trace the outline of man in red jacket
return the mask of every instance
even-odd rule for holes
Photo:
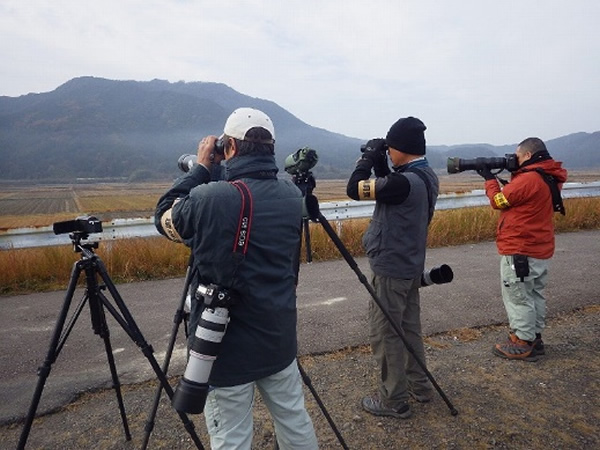
[[[495,345],[492,353],[503,358],[532,361],[545,352],[541,334],[545,325],[546,303],[543,292],[547,283],[548,263],[555,250],[553,212],[558,211],[564,212],[560,198],[560,190],[567,177],[567,172],[560,163],[552,159],[543,141],[538,138],[527,138],[518,145],[516,152],[519,168],[511,175],[511,181],[501,189],[497,179],[486,167],[477,172],[486,179],[485,190],[492,207],[501,211],[498,223],[496,241],[501,261],[502,296],[509,322],[510,333],[507,341]]]

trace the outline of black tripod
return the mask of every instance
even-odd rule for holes
[[[185,304],[189,291],[193,270],[193,257],[190,256],[184,284],[184,287],[180,302],[174,316],[171,336],[165,356],[162,369],[163,373],[167,374],[178,333],[179,328],[182,322],[185,328],[184,331],[187,338],[188,332],[187,326],[189,315],[185,310]],[[150,436],[154,428],[156,415],[162,393],[163,386],[159,385],[157,388],[151,410],[145,426],[145,433],[142,448],[144,450],[147,448]]]
[[[312,255],[310,235],[309,219],[312,219],[308,207],[307,198],[315,198],[312,194],[313,190],[316,186],[316,182],[311,171],[298,171],[291,176],[293,181],[303,194],[304,206],[306,210],[303,215],[302,224],[302,229],[306,252],[306,259],[307,263],[312,262]],[[339,430],[330,415],[320,397],[314,388],[310,378],[303,368],[298,359],[298,367],[304,383],[310,391],[341,445],[345,449],[349,449]],[[298,251],[298,264],[300,264],[300,248]]]
[[[401,339],[407,350],[424,372],[448,407],[452,415],[458,415],[457,411],[426,367],[425,363],[421,360],[404,336],[402,331],[394,319],[382,304],[376,293],[339,237],[333,229],[327,220],[320,212],[318,198],[311,193],[316,184],[311,172],[307,172],[300,174],[294,176],[294,181],[298,184],[297,180],[303,180],[299,187],[305,196],[305,202],[306,212],[309,218],[315,222],[320,223],[329,237],[336,246],[350,267],[356,274],[359,280],[365,287],[392,327]]]
[[[70,235],[75,252],[81,253],[81,259],[74,264],[63,305],[58,318],[45,361],[38,369],[38,381],[17,449],[24,449],[46,381],[50,373],[52,365],[56,360],[84,307],[87,302],[90,310],[93,331],[103,339],[125,435],[126,440],[131,440],[129,428],[122,397],[120,385],[113,354],[105,311],[109,312],[129,336],[138,346],[153,368],[162,386],[171,398],[173,391],[164,373],[159,366],[153,354],[153,349],[146,341],[109,276],[101,259],[93,251],[98,247],[98,243],[81,242],[89,237],[87,232],[75,232]],[[84,295],[67,323],[67,318],[75,290],[82,271],[85,273],[86,286]],[[178,413],[187,431],[198,448],[203,448],[192,423],[184,413]],[[108,289],[114,304],[103,293],[103,289]],[[98,281],[98,275],[104,284],[100,285]]]

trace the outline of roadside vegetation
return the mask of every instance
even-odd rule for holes
[[[117,283],[176,277],[184,277],[190,252],[184,245],[173,243],[162,237],[154,238],[107,241],[100,243],[97,253],[103,261],[113,281]],[[65,289],[69,279],[72,267],[79,257],[70,246],[7,250],[0,251],[0,295],[7,295]],[[428,247],[439,247],[494,240],[498,212],[486,207],[439,211],[435,213],[430,229]],[[565,232],[589,229],[600,229],[600,198],[565,199],[566,216],[555,215],[556,232]],[[357,257],[363,255],[361,240],[369,219],[330,222],[352,255]],[[312,260],[319,261],[341,258],[339,252],[320,224],[310,223]],[[300,257],[303,262],[307,259],[304,248]]]

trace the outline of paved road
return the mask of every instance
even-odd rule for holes
[[[452,283],[422,289],[422,319],[425,334],[430,334],[458,328],[503,323],[505,315],[500,297],[499,263],[494,242],[429,250],[427,267],[446,263],[452,266],[456,277]],[[366,314],[369,295],[355,273],[344,260],[302,265],[298,293],[300,354],[323,352],[367,343]],[[0,298],[0,422],[26,416],[37,381],[36,370],[44,361],[57,318],[64,301],[64,291]],[[600,304],[600,230],[558,235],[556,253],[551,265],[550,285],[547,290],[550,316],[591,304]],[[86,306],[78,319],[46,382],[38,414],[68,403],[78,391],[110,386],[111,381],[103,341],[92,332],[89,310]],[[156,358],[161,365],[171,335],[174,314],[183,288],[183,278],[119,285],[118,290],[146,340],[154,347]],[[140,350],[112,317],[108,316],[112,347],[121,383],[129,383],[156,378],[149,363]],[[185,366],[185,347],[181,328],[169,374],[181,374]],[[368,276],[368,263],[363,257],[357,260],[360,270]],[[77,290],[73,303],[78,304],[83,292]]]

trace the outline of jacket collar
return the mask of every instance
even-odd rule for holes
[[[278,170],[274,156],[268,155],[244,155],[242,156],[236,156],[225,162],[225,180],[230,181],[246,177],[257,178],[275,178]],[[261,176],[256,176],[256,174],[261,174]]]

